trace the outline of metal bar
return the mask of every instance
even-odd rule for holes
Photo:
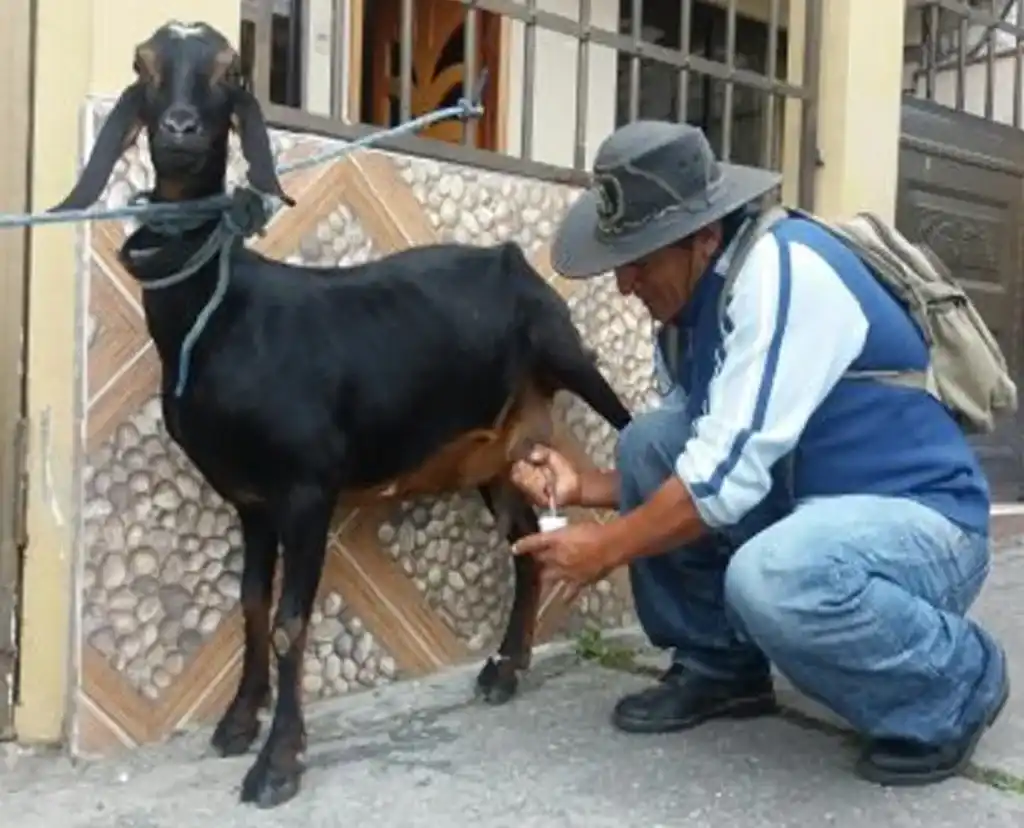
[[[288,33],[288,52],[286,86],[287,104],[299,108],[304,108],[305,102],[303,93],[304,89],[305,65],[304,54],[305,0],[291,0],[289,6]]]
[[[537,0],[527,0],[523,48],[523,61],[524,67],[521,112],[521,137],[520,158],[527,160],[532,159],[533,128],[534,122],[533,94],[536,70],[536,32]]]
[[[358,121],[360,113],[346,113],[348,103],[347,74],[346,70],[349,65],[350,54],[349,45],[349,32],[350,20],[347,16],[348,6],[347,0],[332,0],[331,55],[331,95],[330,110],[332,118],[343,120],[346,115]]]
[[[252,21],[254,26],[254,49],[252,75],[253,93],[261,103],[270,103],[271,85],[273,9],[270,2],[262,2],[256,5],[256,14]]]
[[[815,180],[818,163],[817,130],[818,106],[817,95],[820,71],[820,55],[823,21],[822,0],[806,0],[803,52],[803,79],[806,95],[801,101],[800,166],[798,189],[798,207],[813,212],[815,197]]]
[[[635,43],[631,34],[626,35],[597,27],[591,27],[591,43],[612,49],[626,56],[638,55],[646,59],[662,63],[677,69],[685,69],[720,80],[730,80],[742,86],[796,98],[804,98],[806,93],[802,87],[784,81],[772,80],[759,73],[735,67],[730,71],[726,64],[693,53],[685,54],[681,51],[641,40]],[[578,28],[578,20],[538,9],[533,12],[538,28],[574,38]],[[524,21],[529,19],[528,7],[514,0],[476,0],[476,5],[479,9],[502,15],[510,19]]]
[[[940,10],[938,6],[932,5],[926,11],[922,10],[922,16],[927,15],[927,34],[926,47],[927,59],[926,86],[926,99],[932,102],[935,98],[935,87],[937,71],[938,53],[938,41],[941,23],[940,18]]]
[[[1024,96],[1024,50],[1021,45],[1024,41],[1024,36],[1017,33],[1014,55],[1014,82],[1013,105],[1013,127],[1020,129],[1022,125],[1022,96]],[[1016,20],[1018,24],[1024,19],[1024,0],[1016,0]]]
[[[577,50],[577,66],[576,99],[573,167],[577,170],[584,170],[586,163],[586,141],[588,114],[589,82],[589,32],[592,13],[592,0],[579,0],[579,28]]]
[[[426,137],[408,135],[382,139],[375,143],[375,148],[404,154],[469,165],[499,172],[527,176],[556,183],[583,186],[589,185],[590,176],[583,172],[537,161],[529,161],[502,154]],[[269,103],[264,109],[265,120],[272,127],[286,129],[348,141],[355,140],[380,131],[380,127],[367,124],[343,124],[326,117]]]
[[[464,71],[462,87],[462,96],[470,96],[476,84],[477,62],[479,37],[477,33],[478,15],[478,10],[475,5],[475,0],[462,0],[465,6],[465,12],[463,34],[464,64]],[[469,146],[476,146],[477,127],[476,119],[466,119],[463,123],[462,144]]]
[[[1015,23],[1011,23],[999,15],[956,0],[907,0],[907,6],[908,10],[920,9],[930,5],[935,5],[952,13],[967,22],[977,25],[994,27],[998,31],[1004,32],[1009,35],[1024,37],[1024,27],[1019,20]]]
[[[685,58],[690,54],[692,37],[692,22],[693,0],[681,0],[680,21],[680,52]],[[689,71],[685,66],[679,70],[677,100],[677,121],[686,123],[689,98]]]
[[[721,157],[723,161],[730,162],[732,153],[732,133],[734,114],[734,91],[733,82],[726,80],[725,85],[723,104],[722,143]],[[726,65],[730,73],[735,68],[736,46],[737,11],[737,0],[728,0],[726,12],[726,41],[725,45]]]
[[[412,119],[412,53],[414,33],[413,6],[413,0],[401,0],[400,15],[400,108],[399,121],[404,122]]]
[[[984,116],[986,120],[993,120],[994,116],[995,86],[995,66],[996,32],[995,28],[990,28],[987,33],[986,42],[987,49],[986,54],[985,89]],[[997,0],[989,0],[989,6],[994,14]]]
[[[1005,4],[995,23],[984,24],[995,28],[996,32],[1003,33],[1016,40],[1018,38],[1024,40],[1024,26],[1016,25],[1005,20],[1016,0],[1004,0]],[[986,42],[982,37],[968,52],[966,58],[966,67],[984,62],[987,58],[987,54],[978,56]],[[1013,57],[1015,46],[997,47],[996,58]],[[955,68],[955,59],[938,61],[937,71]],[[950,11],[948,6],[957,4],[940,2],[940,0],[930,0],[928,7],[933,4],[941,11]],[[924,9],[925,5],[914,2],[913,7]],[[994,19],[986,13],[985,17],[988,21]],[[960,15],[961,11],[951,12],[955,15]],[[971,22],[978,23],[971,19],[969,14],[968,18]]]
[[[768,92],[765,97],[764,127],[763,132],[764,142],[762,150],[762,163],[765,168],[776,169],[776,156],[775,152],[777,135],[775,118],[776,96]],[[778,32],[781,13],[781,0],[770,0],[768,28],[768,37],[766,67],[766,75],[773,80],[778,76]]]
[[[617,51],[629,61],[629,120],[640,118],[643,60],[661,63],[678,73],[676,115],[682,120],[689,120],[689,92],[694,76],[725,82],[722,158],[731,157],[737,128],[735,116],[737,84],[766,94],[762,153],[767,166],[774,166],[779,147],[777,116],[782,96],[802,101],[802,113],[817,112],[814,90],[818,63],[816,54],[807,61],[803,85],[796,85],[779,76],[778,57],[783,0],[769,0],[768,53],[765,73],[738,68],[736,50],[739,26],[738,0],[723,0],[727,15],[725,62],[711,60],[709,54],[693,53],[693,0],[680,0],[680,40],[677,50],[643,40],[643,1],[634,0],[628,31],[609,31],[593,26],[593,0],[578,0],[579,13],[571,17],[538,10],[536,0],[460,0],[467,9],[464,37],[466,68],[463,87],[469,86],[482,69],[477,43],[483,23],[476,12],[485,10],[524,24],[522,109],[520,158],[510,158],[506,165],[521,173],[532,159],[536,111],[533,100],[536,83],[536,27],[578,39],[576,59],[577,73],[573,165],[578,170],[585,165],[589,97],[588,93],[592,42]],[[412,76],[415,0],[400,0],[399,67],[391,66],[389,72],[396,81],[394,91],[406,120],[413,116]],[[404,138],[402,150],[437,157],[451,151],[451,145],[424,139],[424,145]],[[335,119],[343,113],[347,91],[342,89],[344,74],[339,68],[335,92]],[[353,131],[329,120],[317,123],[317,128],[331,135]],[[800,179],[812,181],[816,157],[805,154]],[[475,146],[474,122],[463,131],[461,151]],[[803,138],[816,135],[816,123],[805,116],[802,131]],[[255,34],[269,46],[270,25],[255,26]],[[822,0],[807,0],[814,10],[820,17]],[[338,33],[341,54],[348,51],[343,31]],[[269,48],[265,60],[256,59],[259,70],[269,68]],[[475,156],[469,163],[490,167],[495,165]],[[554,178],[561,181],[574,176],[562,169]],[[307,114],[298,128],[312,129]],[[269,73],[265,71],[260,80],[269,88]],[[535,174],[552,179],[550,168]],[[260,4],[261,15],[268,18],[266,5]],[[346,28],[336,19],[335,31]],[[815,143],[805,141],[809,154]],[[360,113],[347,113],[355,121]],[[339,11],[343,0],[334,0]],[[813,45],[805,42],[805,52]]]
[[[958,26],[958,50],[956,70],[956,80],[955,109],[962,112],[965,108],[965,66],[967,54],[966,41],[968,33],[968,27],[967,18],[961,16]]]
[[[641,66],[640,61],[642,35],[643,0],[632,0],[631,19],[632,50],[630,54],[630,65],[628,103],[629,122],[634,122],[639,119],[641,86],[640,81],[640,74]]]

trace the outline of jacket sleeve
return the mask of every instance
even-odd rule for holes
[[[676,472],[687,487],[705,524],[712,528],[734,525],[770,492],[772,464],[795,447],[811,415],[863,349],[869,325],[857,299],[823,258],[804,244],[782,241],[769,231],[754,244],[736,278],[725,312],[732,327],[724,337],[721,364],[709,387],[706,412],[694,422],[691,437],[676,463]]]

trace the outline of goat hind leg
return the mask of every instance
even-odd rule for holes
[[[270,733],[256,760],[247,773],[242,784],[241,801],[254,803],[263,808],[275,807],[298,794],[303,768],[302,756],[306,745],[306,734],[300,695],[303,660],[309,621],[321,576],[333,503],[333,498],[317,487],[308,486],[294,491],[289,499],[281,530],[283,550],[283,584],[271,639],[278,662],[278,694]]]
[[[489,658],[476,679],[476,690],[490,704],[504,704],[517,694],[519,673],[528,669],[530,665],[540,599],[541,585],[539,566],[533,556],[514,556],[515,580],[513,602],[506,630],[496,657]],[[495,487],[481,488],[481,495],[492,514],[508,515],[509,527],[507,538],[510,545],[520,538],[539,531],[536,514],[522,495],[507,488],[498,491]]]
[[[268,703],[270,692],[269,658],[270,654],[269,628],[273,577],[277,558],[278,536],[272,517],[266,509],[241,506],[238,510],[242,528],[244,561],[241,588],[241,599],[244,621],[244,648],[242,672],[235,697],[219,721],[211,740],[212,747],[222,756],[236,756],[246,753],[259,734],[259,710]]]

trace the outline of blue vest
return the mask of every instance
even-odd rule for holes
[[[752,518],[757,525],[764,525],[766,515],[788,514],[796,503],[812,497],[851,494],[870,494],[911,498],[935,510],[965,530],[984,533],[988,532],[990,499],[987,481],[973,448],[946,409],[924,391],[887,385],[874,380],[841,379],[811,416],[795,449],[773,467],[773,489]],[[791,218],[777,223],[771,230],[781,245],[796,242],[812,249],[829,264],[857,300],[869,324],[866,343],[850,370],[923,369],[927,363],[927,348],[920,331],[901,306],[851,252],[825,230],[806,220]],[[725,283],[712,262],[688,303],[674,323],[678,331],[672,375],[685,394],[687,413],[692,422],[704,411],[709,386],[721,356],[723,330],[719,318],[719,299]]]

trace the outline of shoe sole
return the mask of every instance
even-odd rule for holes
[[[670,733],[690,729],[709,720],[726,718],[737,719],[744,719],[770,715],[778,712],[778,704],[774,694],[768,696],[737,699],[698,714],[674,719],[659,719],[655,720],[623,716],[617,712],[612,715],[613,725],[620,730],[628,733],[647,734]]]
[[[1010,683],[1008,673],[1004,672],[1005,679],[999,701],[983,726],[977,728],[956,764],[949,767],[932,771],[903,773],[881,769],[863,758],[859,759],[856,766],[856,772],[865,780],[888,787],[901,787],[922,786],[937,783],[961,774],[971,761],[977,746],[985,732],[993,725],[1002,712],[1009,698],[1010,692]]]

